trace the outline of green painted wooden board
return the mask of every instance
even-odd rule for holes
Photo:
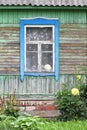
[[[85,10],[75,10],[77,11],[73,10],[60,10],[54,9],[56,10],[50,10],[52,9],[48,10],[47,9],[45,10],[38,10],[40,9],[34,10],[35,9],[29,10],[10,10],[4,9],[6,10],[0,10],[0,23],[7,24],[5,23],[12,24],[16,24],[18,23],[19,25],[20,19],[21,18],[28,18],[41,17],[54,18],[58,18],[61,24],[62,23],[86,23],[86,19],[87,11]]]

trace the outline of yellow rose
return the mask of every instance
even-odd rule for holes
[[[77,75],[76,77],[79,81],[81,79],[81,75]]]
[[[79,90],[77,88],[73,88],[71,91],[72,95],[79,95]]]

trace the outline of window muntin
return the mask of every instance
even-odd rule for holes
[[[36,25],[26,25],[24,26],[25,32],[25,38],[24,36],[25,40],[25,72],[47,72],[51,73],[49,72],[54,72],[54,61],[55,57],[54,52],[54,26],[48,25],[50,26],[42,25],[44,26],[39,25],[35,26]]]

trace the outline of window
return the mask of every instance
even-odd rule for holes
[[[24,78],[24,75],[41,76],[50,76],[54,75],[56,80],[58,80],[59,62],[58,64],[59,55],[58,57],[59,43],[58,24],[58,20],[56,19],[48,19],[40,18],[36,18],[34,19],[21,19],[20,24],[20,70],[21,80],[25,79]]]

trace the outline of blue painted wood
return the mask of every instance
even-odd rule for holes
[[[31,72],[33,73],[30,72],[29,73],[25,73],[25,75],[34,76],[53,76],[55,74],[53,73],[35,73]]]
[[[24,79],[24,26],[23,21],[20,21],[20,78],[22,82]]]
[[[56,21],[55,27],[56,25],[55,30],[55,77],[56,81],[58,81],[59,73],[59,21]]]
[[[36,18],[34,19],[21,19],[20,24],[20,67],[21,65],[20,70],[21,79],[23,82],[24,76],[24,75],[39,76],[49,76],[54,75],[57,82],[58,78],[59,72],[59,26],[58,19],[50,19],[40,18]],[[54,25],[55,27],[55,72],[53,73],[24,73],[24,26],[27,25]]]
[[[56,25],[56,22],[59,20],[55,19],[50,19],[40,18],[36,18],[34,19],[21,19],[21,23],[24,25],[29,25],[27,24],[32,25]]]

